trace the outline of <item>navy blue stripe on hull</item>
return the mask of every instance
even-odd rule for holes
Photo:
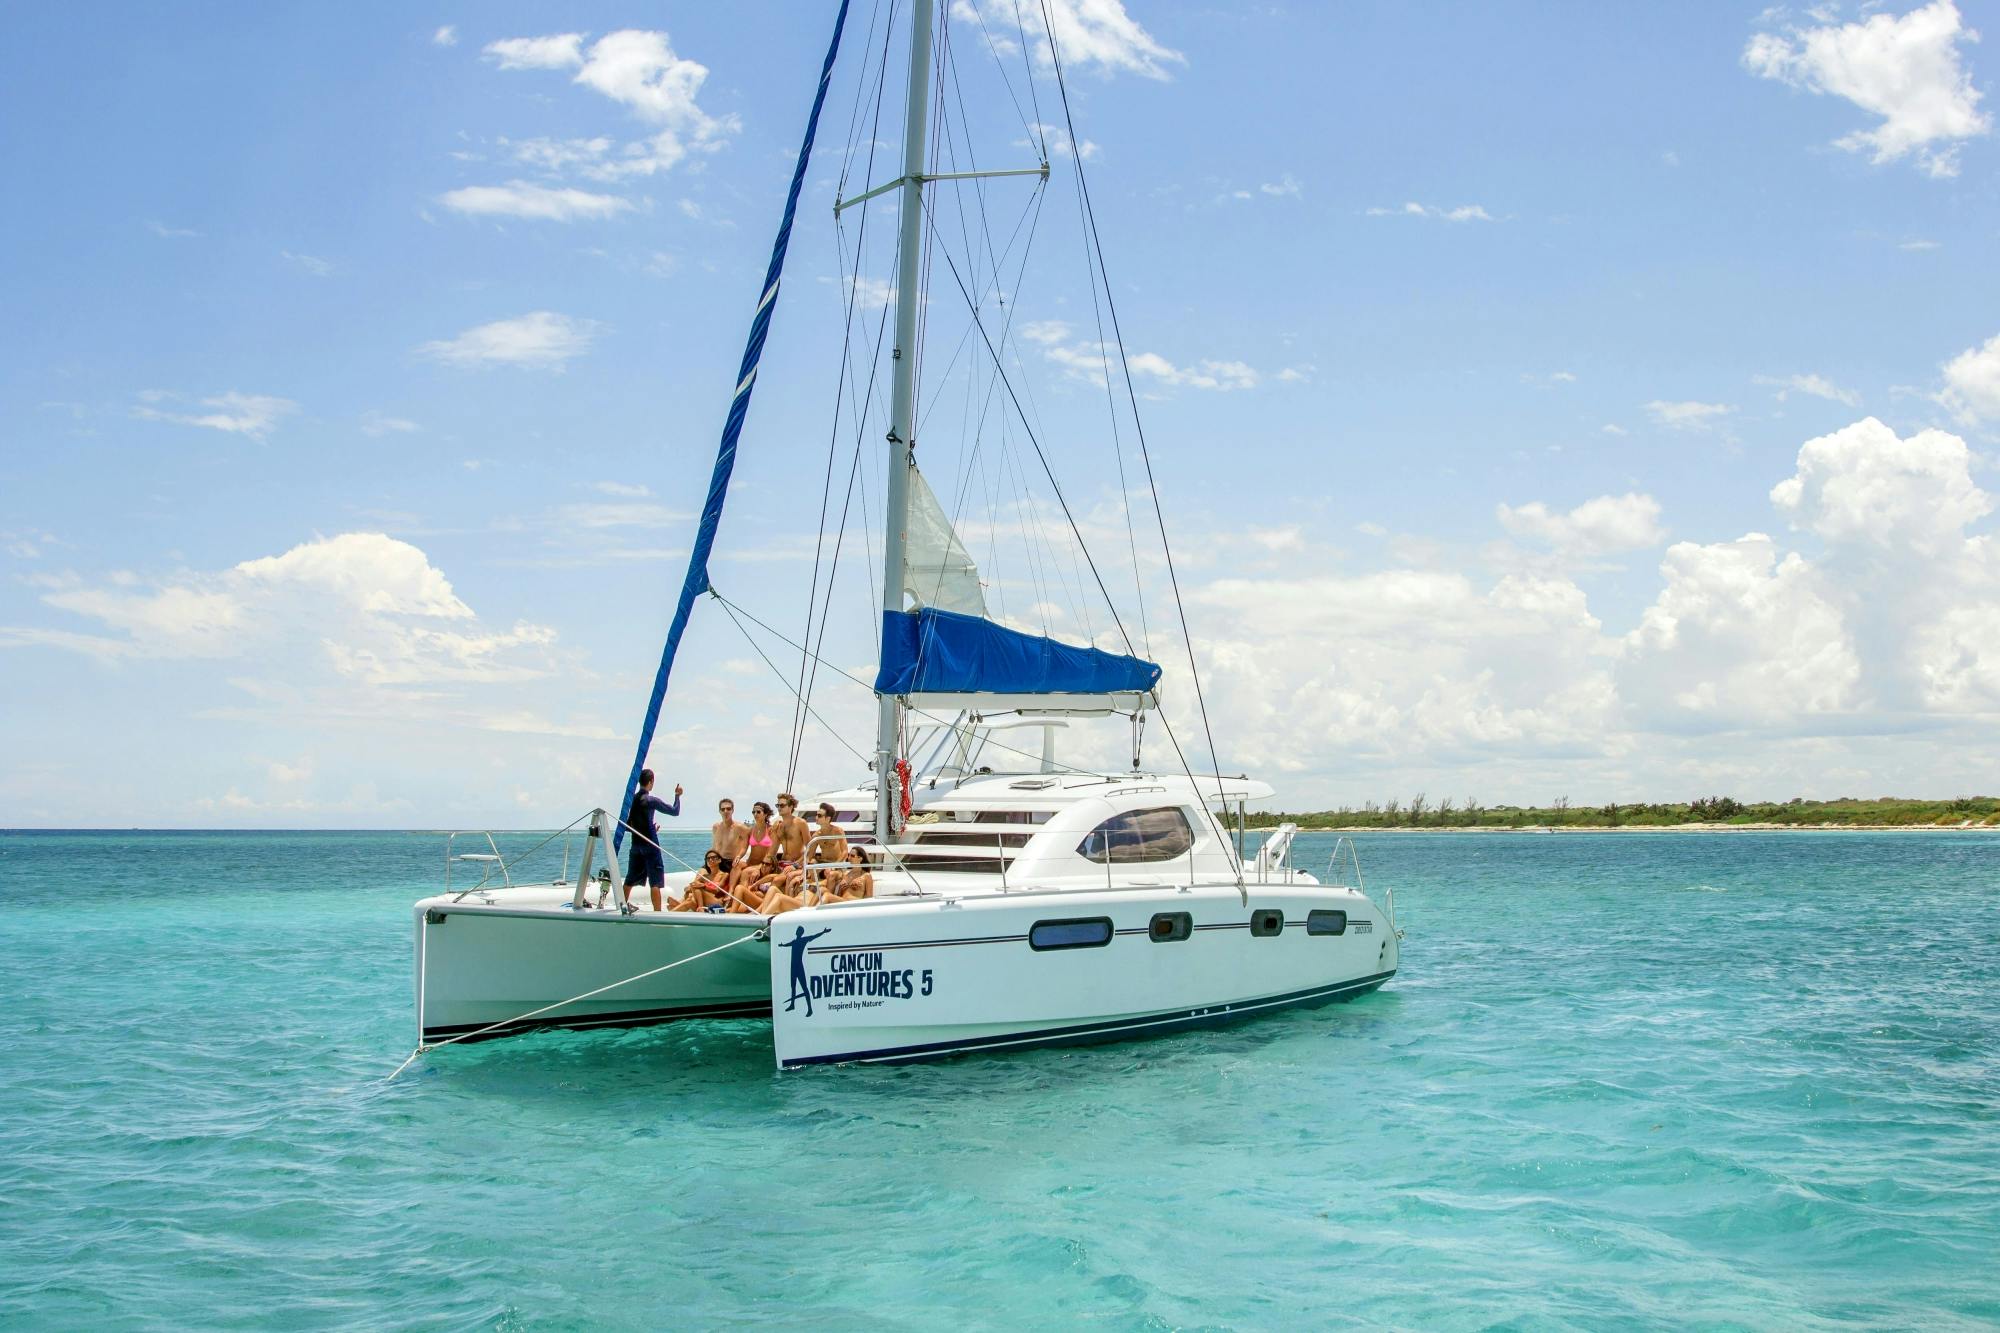
[[[422,1041],[428,1043],[474,1032],[481,1033],[476,1037],[464,1037],[458,1044],[495,1039],[536,1030],[555,1028],[577,1030],[647,1026],[688,1019],[744,1017],[769,1019],[772,1014],[772,1006],[767,1000],[736,1003],[545,1018],[503,1024],[486,1031],[490,1024],[474,1023],[434,1026],[423,1029]]]
[[[1373,991],[1395,975],[1393,970],[1347,982],[1227,1005],[1208,1006],[1176,1012],[960,1040],[802,1058],[783,1062],[784,1069],[810,1065],[866,1062],[898,1064],[925,1061],[978,1050],[1086,1044],[1221,1025],[1283,1008],[1306,1007],[1352,999]]]

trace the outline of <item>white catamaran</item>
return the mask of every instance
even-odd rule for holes
[[[497,849],[461,857],[486,873],[472,889],[448,890],[414,905],[418,1048],[548,1027],[589,1028],[708,1018],[768,1018],[779,1068],[842,1061],[911,1061],[962,1052],[1137,1036],[1362,995],[1395,975],[1400,947],[1392,896],[1369,897],[1351,855],[1343,883],[1325,883],[1290,863],[1294,828],[1284,825],[1246,856],[1243,806],[1273,793],[1248,777],[1139,771],[1137,740],[1147,714],[1159,715],[1157,664],[1009,628],[989,616],[978,570],[916,465],[917,384],[926,190],[934,182],[1047,171],[951,172],[930,167],[934,0],[912,0],[902,171],[891,181],[836,204],[836,211],[900,191],[889,452],[884,510],[877,732],[869,781],[823,797],[871,861],[873,896],[776,914],[641,911],[620,886],[616,852],[629,826],[601,808],[587,816],[580,866],[553,884],[518,884]],[[708,562],[776,297],[791,228],[848,9],[842,1],[736,388],[689,566],[620,810],[629,804],[659,716],[674,656],[696,598],[710,590]],[[1074,720],[1123,715],[1133,719],[1134,771],[1084,771],[1057,761],[1057,738]],[[680,896],[694,873],[668,875],[668,893]]]

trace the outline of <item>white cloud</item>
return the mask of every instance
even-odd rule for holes
[[[1839,403],[1851,407],[1859,405],[1860,395],[1852,390],[1844,389],[1815,372],[1781,377],[1758,375],[1753,377],[1753,383],[1776,388],[1778,401],[1785,401],[1791,392],[1797,392]]]
[[[1981,345],[1967,350],[1954,358],[1943,367],[1945,386],[1937,399],[1965,424],[1972,425],[1990,421],[2000,421],[2000,335],[1996,335]]]
[[[415,422],[404,418],[389,416],[373,410],[363,413],[360,426],[364,433],[372,437],[379,437],[386,434],[397,433],[416,433],[422,428]]]
[[[954,16],[976,22],[983,15],[982,35],[1001,56],[1018,53],[1019,47],[1011,35],[1019,31],[1018,20],[1024,11],[1029,14],[1028,33],[1035,61],[1046,69],[1053,63],[1048,38],[1052,30],[1065,72],[1091,67],[1106,75],[1123,71],[1161,80],[1169,78],[1169,66],[1186,64],[1185,56],[1161,44],[1127,13],[1121,0],[1047,0],[1048,27],[1043,27],[1039,5],[1023,10],[1011,0],[954,0]]]
[[[1746,47],[1742,63],[1753,73],[1816,94],[1833,93],[1882,118],[1881,125],[1836,139],[1835,145],[1849,151],[1869,151],[1878,165],[1912,155],[1932,177],[1956,176],[1960,141],[1989,133],[1992,119],[1977,107],[1982,97],[1963,61],[1959,43],[1977,41],[1977,34],[1965,28],[1953,0],[1935,0],[1900,17],[1878,12],[1858,22],[1755,35]]]
[[[568,361],[586,352],[593,342],[598,325],[593,321],[577,319],[550,311],[538,311],[511,319],[501,320],[469,329],[455,338],[425,343],[416,350],[423,356],[456,366],[512,365],[560,370]]]
[[[570,187],[553,188],[515,179],[502,186],[471,186],[450,191],[439,197],[439,202],[458,212],[474,216],[506,216],[537,220],[566,221],[612,217],[633,207],[629,201],[615,196],[590,192]]]
[[[1080,145],[1073,143],[1067,129],[1061,126],[1036,121],[1030,128],[1035,137],[1014,140],[1012,146],[1040,150],[1045,146],[1050,158],[1077,156],[1086,161],[1095,159],[1100,154],[1100,145],[1086,138]]]
[[[298,404],[288,399],[266,395],[250,395],[232,391],[199,400],[200,406],[215,409],[209,412],[185,412],[164,410],[154,404],[179,401],[181,396],[157,391],[148,391],[140,395],[144,402],[133,410],[133,415],[142,419],[177,423],[248,436],[261,441],[280,420],[298,411]]]
[[[600,493],[625,498],[646,498],[652,495],[651,489],[648,485],[609,481],[600,481],[592,484],[592,488]]]
[[[1277,183],[1264,183],[1259,186],[1260,193],[1272,197],[1300,197],[1302,192],[1301,182],[1293,175],[1287,171]]]
[[[170,227],[156,220],[149,220],[145,225],[155,235],[164,239],[184,239],[199,238],[204,234],[198,230]]]
[[[1676,712],[1727,725],[1837,710],[1852,703],[1861,670],[1841,615],[1816,571],[1797,553],[1779,557],[1771,537],[1753,532],[1735,541],[1704,545],[1684,541],[1669,548],[1660,568],[1666,585],[1627,640],[1620,684],[1639,705],[1668,726]]]
[[[1971,452],[1959,437],[1933,428],[1900,439],[1890,427],[1871,417],[1805,443],[1798,452],[1796,474],[1773,487],[1769,498],[1792,522],[1827,541],[1852,546],[1888,546],[1921,554],[1933,554],[1947,545],[1962,542],[1961,529],[1992,511],[1992,499],[1971,480]]]
[[[312,276],[325,277],[331,274],[333,267],[329,261],[313,255],[282,250],[281,257],[297,266]]]
[[[1922,239],[1913,239],[1899,244],[1897,249],[1908,252],[1927,252],[1942,249],[1941,243],[1934,240]]]
[[[1696,401],[1670,401],[1655,400],[1644,404],[1645,409],[1657,423],[1674,429],[1708,430],[1723,417],[1737,410],[1733,405],[1708,403]]]
[[[1620,496],[1603,495],[1587,501],[1564,514],[1555,512],[1539,501],[1515,507],[1500,503],[1495,514],[1503,529],[1516,536],[1541,541],[1562,552],[1583,555],[1597,555],[1655,546],[1665,538],[1665,530],[1660,523],[1661,505],[1650,495],[1631,493]]]
[[[698,139],[708,139],[735,127],[734,117],[711,118],[697,105],[697,97],[709,71],[702,64],[675,54],[665,32],[628,29],[607,34],[592,46],[577,75],[576,81],[633,110],[641,119],[691,132]]]
[[[1147,381],[1163,386],[1225,392],[1255,388],[1263,381],[1262,373],[1242,361],[1207,359],[1188,365],[1179,365],[1154,352],[1129,353],[1126,363],[1136,381]],[[1070,341],[1073,331],[1071,324],[1057,319],[1024,322],[1017,330],[1022,340],[1040,347],[1044,356],[1074,378],[1102,385],[1107,373],[1118,374],[1116,350],[1092,340]],[[1287,381],[1306,378],[1302,372],[1278,377]]]
[[[561,69],[579,66],[583,63],[581,49],[584,33],[568,33],[541,37],[504,39],[490,43],[484,49],[484,54],[493,59],[502,70],[542,69]]]
[[[456,29],[454,25],[445,25],[437,28],[434,32],[431,39],[433,44],[444,47],[451,47],[456,45],[458,40]]]
[[[308,541],[276,556],[254,559],[212,574],[182,574],[146,585],[135,579],[68,587],[45,593],[42,600],[52,607],[99,622],[109,633],[11,629],[0,635],[0,644],[60,647],[104,659],[235,659],[269,675],[243,677],[233,682],[254,696],[296,700],[298,690],[331,691],[358,707],[350,692],[384,687],[522,681],[550,675],[554,630],[523,622],[505,630],[485,629],[422,550],[384,534],[359,532]]]
[[[1496,220],[1483,206],[1470,204],[1447,208],[1410,201],[1398,208],[1370,207],[1365,211],[1369,217],[1402,216],[1444,220],[1455,223],[1478,221],[1492,222]]]

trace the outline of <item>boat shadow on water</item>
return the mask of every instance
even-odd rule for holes
[[[1389,1055],[1384,1046],[1408,1035],[1396,1021],[1404,1001],[1392,986],[1351,1000],[1156,1036],[954,1055],[916,1065],[834,1064],[783,1073],[772,1068],[770,1027],[758,1020],[701,1020],[611,1032],[541,1031],[498,1042],[429,1051],[406,1081],[469,1099],[574,1104],[579,1118],[596,1119],[627,1102],[733,1106],[735,1111],[878,1116],[915,1095],[923,1102],[1085,1091],[1104,1080],[1137,1077],[1196,1085],[1223,1076],[1246,1057],[1275,1061],[1279,1067],[1310,1063],[1366,1064]],[[878,1092],[896,1100],[871,1103],[868,1095]]]

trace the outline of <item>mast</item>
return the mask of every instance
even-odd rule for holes
[[[912,12],[898,252],[897,308],[884,532],[883,611],[903,612],[905,597],[905,547],[908,516],[909,470],[913,463],[918,314],[921,306],[920,275],[922,217],[934,0],[911,0]],[[878,844],[890,842],[899,787],[894,769],[900,726],[900,705],[895,695],[878,693],[875,835]]]

